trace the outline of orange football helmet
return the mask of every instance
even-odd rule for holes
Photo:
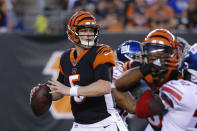
[[[148,34],[144,41],[143,45],[143,49],[144,53],[145,63],[153,63],[157,65],[160,65],[161,69],[161,70],[154,71],[150,74],[144,77],[148,84],[149,84],[153,87],[158,88],[163,84],[171,79],[176,79],[178,76],[177,70],[178,66],[178,62],[180,58],[180,56],[178,52],[178,45],[175,36],[169,31],[165,29],[155,29]]]
[[[99,26],[97,24],[96,20],[94,16],[88,12],[84,11],[78,11],[80,12],[76,12],[69,20],[67,26],[67,32],[69,40],[70,40],[74,43],[85,48],[89,48],[97,44],[99,31]],[[80,29],[84,29],[85,28],[93,28],[94,30],[94,41],[90,41],[86,42],[81,40],[80,35],[79,36],[78,32]]]

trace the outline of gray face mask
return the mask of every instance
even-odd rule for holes
[[[191,81],[195,83],[197,83],[197,76],[191,74]]]

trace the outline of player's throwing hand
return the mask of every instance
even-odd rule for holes
[[[49,80],[47,85],[47,87],[48,85],[51,90],[50,94],[51,92],[51,94],[55,93],[59,93],[63,95],[69,95],[70,89],[70,88],[55,80]]]

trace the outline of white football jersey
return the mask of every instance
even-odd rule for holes
[[[116,61],[116,66],[113,67],[113,73],[112,84],[113,82],[112,86],[113,84],[112,88],[115,88],[114,84],[115,80],[116,80],[122,75],[123,71],[123,63],[119,61]],[[115,106],[115,107],[121,117],[124,122],[125,125],[128,126],[126,122],[126,118],[128,117],[128,112],[124,109],[121,108],[116,105]]]
[[[119,61],[116,61],[116,66],[113,67],[113,75],[112,82],[115,82],[116,78],[117,79],[122,75],[123,71],[123,63]]]
[[[159,95],[165,107],[168,111],[163,117],[162,124],[162,131],[197,131],[197,85],[189,81],[188,81],[181,79],[179,80],[173,80],[168,82],[161,87]]]

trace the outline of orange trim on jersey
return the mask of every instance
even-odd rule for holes
[[[153,86],[153,83],[152,76],[149,74],[144,77],[148,84],[151,84],[149,85]]]
[[[163,84],[168,81],[168,80],[170,77],[172,70],[169,70],[165,76],[162,82],[162,84]]]
[[[53,101],[53,107],[54,107],[56,112],[61,114],[65,113],[69,113],[73,112],[71,111],[70,96],[64,96],[64,97],[57,101]]]
[[[125,62],[123,65],[123,72],[127,71],[127,63],[129,62]]]
[[[132,66],[132,62],[134,61],[130,61],[129,64],[129,69],[134,68]]]
[[[163,86],[162,89],[162,90],[167,92],[174,96],[176,98],[180,101],[182,98],[182,96],[177,93],[173,90],[169,88]]]
[[[104,46],[100,47],[97,51],[98,53],[93,63],[93,69],[95,69],[98,65],[102,64],[109,63],[112,65],[111,68],[114,66],[115,66],[115,58],[113,50],[109,47],[107,46]]]
[[[65,75],[61,66],[61,64],[59,64],[59,69],[61,73],[61,74],[65,76]]]
[[[106,48],[106,46],[102,46],[95,52],[98,52],[98,55],[102,55],[104,53],[108,50],[112,50],[110,48]]]
[[[150,86],[155,87],[158,89],[160,88],[160,86],[167,82],[171,74],[172,70],[169,70],[165,76],[162,80],[161,82],[159,77],[155,77],[153,78],[151,74],[149,74],[144,77],[147,82]],[[153,80],[157,80],[158,78],[158,83],[154,83]]]
[[[123,72],[124,72],[130,69],[131,67],[130,61],[128,61],[124,63],[123,68]]]
[[[73,51],[70,52],[70,62],[71,62],[73,66],[75,66],[83,56],[87,53],[89,49],[85,49],[75,60],[74,53],[76,50],[75,48],[71,50]]]

